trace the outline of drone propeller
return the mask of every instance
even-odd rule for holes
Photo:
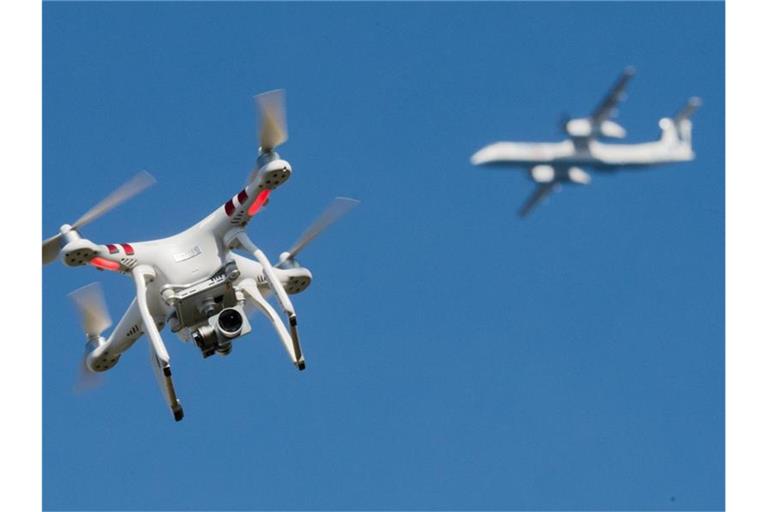
[[[112,320],[107,309],[102,289],[98,283],[94,282],[69,294],[77,309],[80,317],[81,325],[89,341],[93,339],[98,339],[101,333],[112,325]],[[74,388],[75,392],[82,392],[96,387],[102,383],[101,375],[88,370],[84,357],[80,364],[79,374]]]
[[[79,313],[82,327],[88,338],[98,337],[101,333],[112,325],[112,321],[107,309],[102,290],[99,283],[94,282],[70,293],[69,296],[74,303]]]
[[[286,142],[288,138],[286,117],[285,110],[285,94],[283,89],[269,91],[255,96],[261,116],[260,137],[260,151],[263,153],[268,153],[274,150],[278,146]]]
[[[274,150],[278,146],[286,142],[288,138],[285,108],[285,92],[281,88],[259,94],[254,97],[260,116],[259,143],[259,156],[256,167],[250,172],[245,185],[250,184],[257,177],[260,167],[279,156]]]
[[[76,394],[80,394],[102,386],[104,382],[104,375],[100,373],[95,373],[88,369],[86,365],[85,358],[82,358],[80,362],[76,379],[72,389]]]
[[[144,190],[156,182],[155,178],[146,171],[141,171],[128,181],[122,185],[105,198],[90,209],[71,225],[69,226],[69,230],[76,230],[84,226],[97,219],[116,207]],[[42,259],[44,265],[50,263],[57,257],[60,249],[60,239],[64,232],[63,231],[43,241],[42,248]]]
[[[319,235],[323,231],[332,224],[337,221],[360,203],[359,200],[343,197],[336,197],[326,209],[300,237],[288,251],[281,254],[280,257],[281,262],[294,259],[297,254],[305,248],[307,244]]]

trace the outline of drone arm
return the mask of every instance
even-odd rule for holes
[[[94,356],[99,355],[104,358],[118,356],[130,348],[133,344],[143,333],[141,316],[136,299],[134,299],[104,344],[94,351]]]
[[[170,364],[170,357],[166,349],[154,320],[149,309],[147,298],[148,293],[147,284],[155,278],[155,271],[150,267],[141,265],[134,268],[132,272],[136,285],[138,307],[144,327],[144,331],[148,337],[148,342],[150,362],[164,397],[173,414],[176,421],[180,421],[183,417],[183,410],[181,404],[176,395],[172,379]]]
[[[305,366],[303,356],[297,337],[291,336],[275,310],[266,300],[262,295],[253,279],[243,279],[238,285],[252,303],[264,313],[274,326],[280,339],[294,364],[302,371]]]

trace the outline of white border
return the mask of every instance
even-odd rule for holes
[[[0,138],[1,178],[3,233],[0,251],[0,268],[4,269],[2,292],[0,296],[5,321],[0,362],[0,387],[2,394],[0,449],[2,464],[0,500],[2,510],[40,510],[42,506],[41,477],[41,435],[42,427],[41,404],[41,277],[39,245],[41,238],[41,189],[42,152],[41,113],[42,103],[41,56],[42,7],[40,2],[12,0],[0,3],[0,60],[3,64],[0,100]]]
[[[732,510],[768,510],[766,475],[768,419],[766,393],[768,389],[768,332],[764,319],[768,314],[768,251],[765,244],[768,237],[768,170],[765,157],[756,153],[765,146],[766,101],[766,62],[761,53],[768,45],[765,35],[766,9],[764,3],[727,0],[727,111],[726,234],[727,434],[727,509]],[[3,510],[38,510],[42,509],[41,476],[41,276],[38,251],[30,249],[28,260],[17,260],[18,247],[37,248],[41,238],[41,36],[42,4],[34,1],[8,0],[0,4],[0,59],[5,63],[0,97],[3,185],[2,189],[3,249],[14,247],[14,251],[0,250],[0,263],[4,269],[22,269],[4,274],[4,293],[0,294],[5,311],[13,311],[24,330],[10,326],[0,369],[0,386],[3,391],[2,445],[3,460],[0,498]],[[23,218],[23,223],[8,221]]]
[[[766,9],[764,3],[729,0],[726,4],[726,119],[726,424],[726,505],[728,510],[748,511],[768,510],[768,483],[766,476],[768,418],[766,393],[768,389],[768,330],[765,325],[768,314],[768,249],[768,167],[763,153],[766,149],[766,93],[768,89],[765,50],[768,45],[766,38]]]

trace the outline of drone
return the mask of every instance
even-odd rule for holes
[[[700,98],[692,96],[674,117],[660,118],[659,125],[662,133],[657,141],[628,144],[605,144],[598,139],[620,139],[625,137],[626,130],[612,119],[620,102],[624,99],[626,88],[635,71],[634,67],[627,67],[589,117],[573,118],[566,116],[562,119],[561,127],[567,138],[560,142],[531,143],[527,142],[496,142],[481,148],[470,158],[473,165],[484,165],[520,167],[526,169],[536,188],[518,212],[521,217],[525,217],[539,204],[563,184],[588,185],[592,178],[583,168],[587,167],[599,171],[613,172],[621,168],[641,168],[671,163],[691,161],[695,156],[692,146],[692,125],[690,118],[701,105]]]
[[[292,175],[292,167],[275,150],[288,139],[283,90],[275,90],[255,96],[260,115],[260,148],[255,168],[248,177],[246,186],[202,220],[183,231],[167,238],[142,242],[98,244],[81,236],[82,228],[153,184],[155,179],[145,171],[139,173],[85,213],[75,223],[62,225],[58,233],[42,242],[42,260],[44,266],[58,259],[69,267],[88,266],[129,276],[135,283],[136,297],[108,337],[102,335],[112,324],[100,285],[93,283],[70,294],[79,312],[86,340],[82,366],[85,374],[99,374],[114,367],[122,355],[143,335],[147,335],[150,361],[165,400],[177,422],[185,416],[173,382],[169,354],[160,333],[166,326],[184,342],[193,342],[205,357],[230,354],[235,340],[251,331],[245,307],[261,311],[271,323],[294,365],[300,370],[307,368],[299,337],[296,311],[289,296],[300,293],[310,285],[313,274],[295,258],[321,232],[360,203],[354,199],[338,196],[287,252],[282,252],[275,266],[246,233],[247,224],[267,203],[271,194]],[[268,300],[271,296],[275,297],[286,322]]]

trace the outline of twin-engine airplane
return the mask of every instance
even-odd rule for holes
[[[101,335],[111,324],[100,287],[95,283],[73,292],[71,296],[80,312],[87,340],[83,365],[86,372],[103,372],[115,366],[123,353],[143,335],[147,335],[151,363],[166,401],[176,421],[183,419],[183,410],[172,381],[170,358],[160,332],[166,325],[184,341],[194,341],[204,357],[229,354],[235,339],[252,331],[244,309],[248,303],[264,313],[272,324],[295,366],[302,371],[306,366],[298,335],[296,313],[289,296],[304,291],[309,285],[313,275],[296,261],[297,254],[325,228],[358,204],[357,199],[337,198],[288,251],[282,253],[274,266],[245,232],[247,224],[267,202],[271,193],[291,176],[292,168],[275,150],[287,137],[283,91],[272,91],[255,97],[261,111],[260,155],[245,187],[202,220],[181,233],[160,240],[102,245],[83,238],[80,233],[81,228],[152,184],[155,180],[146,172],[140,173],[95,206],[74,223],[61,226],[60,233],[42,242],[42,264],[48,264],[58,257],[67,266],[89,265],[129,276],[135,281],[136,297],[109,336]],[[287,318],[287,325],[266,298],[273,294]],[[255,259],[234,252],[243,251]]]
[[[630,144],[607,144],[599,141],[600,138],[623,138],[627,134],[619,124],[611,120],[617,106],[623,99],[626,87],[635,72],[632,67],[626,68],[613,87],[589,117],[563,120],[562,127],[568,138],[560,142],[550,143],[498,142],[484,147],[471,156],[472,164],[522,167],[527,169],[530,177],[538,186],[519,211],[520,216],[524,217],[562,184],[590,184],[591,176],[582,168],[587,167],[599,171],[615,171],[621,168],[639,168],[677,162],[692,161],[694,157],[691,141],[692,124],[690,118],[701,104],[700,98],[693,97],[673,118],[663,118],[658,122],[662,132],[658,141]]]

